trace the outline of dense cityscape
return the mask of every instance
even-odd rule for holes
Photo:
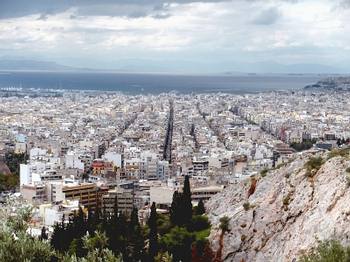
[[[204,94],[182,95],[178,94],[142,95],[133,96],[110,92],[59,91],[43,92],[36,90],[3,90],[0,105],[1,118],[0,143],[1,157],[2,201],[5,208],[9,199],[14,203],[12,212],[17,212],[25,203],[31,207],[32,214],[27,228],[33,237],[56,238],[58,224],[70,224],[72,217],[78,215],[88,217],[98,213],[105,218],[116,213],[115,208],[126,217],[134,216],[141,226],[146,226],[150,219],[152,202],[157,213],[166,216],[173,214],[176,194],[184,191],[184,180],[190,185],[191,206],[204,208],[206,202],[214,195],[221,192],[229,185],[238,187],[242,181],[251,181],[252,177],[264,176],[267,172],[292,161],[305,150],[320,152],[337,148],[347,142],[350,136],[349,123],[349,106],[343,94],[303,91],[278,91],[255,94],[238,95],[230,94]],[[117,249],[125,261],[130,260],[123,250]],[[59,246],[62,252],[72,247],[68,245],[65,249]],[[174,256],[174,251],[168,251]]]
[[[350,26],[350,0],[37,0],[0,0],[0,262],[350,262]]]

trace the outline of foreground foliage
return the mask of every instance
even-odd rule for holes
[[[81,208],[67,220],[63,217],[61,222],[55,225],[53,234],[50,239],[46,228],[42,228],[41,237],[33,237],[29,234],[28,225],[31,219],[32,209],[23,203],[17,206],[14,213],[12,204],[0,209],[0,261],[12,262],[23,261],[36,261],[40,262],[59,261],[87,262],[100,261],[116,262],[121,261],[181,261],[185,262],[194,261],[212,262],[215,255],[209,245],[207,238],[210,232],[211,225],[205,213],[205,209],[203,201],[196,209],[192,208],[189,181],[187,176],[184,190],[175,197],[171,214],[157,214],[156,209],[156,203],[152,204],[150,216],[145,226],[139,224],[138,212],[135,207],[129,217],[118,211],[118,207],[116,203],[112,215],[98,208],[93,211],[84,212]]]

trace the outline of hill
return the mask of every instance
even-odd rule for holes
[[[325,91],[350,91],[350,77],[340,76],[338,77],[331,77],[324,79],[321,80],[314,84],[305,86],[303,90],[309,90],[318,91],[316,90]]]
[[[0,60],[0,71],[25,71],[29,70],[34,71],[73,71],[82,70],[77,68],[61,65],[57,63],[53,62],[46,61],[26,60]]]
[[[288,164],[278,169],[270,171],[263,177],[256,178],[257,182],[253,189],[254,179],[243,182],[237,185],[231,185],[221,193],[213,197],[207,204],[210,219],[213,225],[210,237],[214,250],[219,248],[219,241],[220,237],[219,220],[226,215],[229,219],[229,232],[224,235],[223,244],[223,261],[297,261],[301,254],[316,246],[319,240],[335,239],[346,245],[350,244],[350,209],[349,205],[350,197],[348,168],[350,163],[348,150],[331,153],[331,158],[326,154],[321,154],[319,159],[308,153],[304,153]],[[249,191],[254,193],[248,196]]]

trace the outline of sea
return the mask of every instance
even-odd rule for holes
[[[129,94],[157,94],[161,93],[174,92],[186,94],[195,93],[234,93],[238,94],[262,92],[276,90],[296,90],[301,89],[309,84],[313,84],[324,77],[320,75],[257,75],[253,74],[241,75],[223,75],[219,76],[187,75],[146,74],[113,73],[109,72],[29,72],[17,71],[15,72],[0,72],[0,88],[28,88],[43,89],[78,90],[117,91]]]

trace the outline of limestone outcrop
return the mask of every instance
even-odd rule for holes
[[[223,192],[214,196],[206,205],[209,217],[213,225],[210,240],[214,250],[218,249],[220,236],[219,221],[221,217],[226,216],[230,219],[229,226],[230,231],[224,234],[222,261],[262,261],[297,261],[301,254],[312,247],[316,246],[318,241],[329,239],[338,239],[344,244],[350,244],[350,185],[349,174],[346,170],[350,165],[350,160],[343,156],[336,156],[327,160],[327,154],[322,155],[324,161],[318,170],[314,170],[310,173],[305,167],[311,156],[305,153],[286,165],[270,171],[263,177],[256,178],[256,182],[252,179],[233,185],[228,186]],[[251,183],[256,183],[253,194],[252,192]]]

